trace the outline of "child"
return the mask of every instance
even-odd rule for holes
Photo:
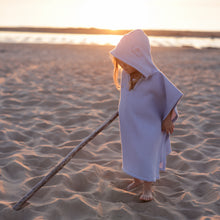
[[[134,178],[133,182],[126,188],[130,190],[143,183],[143,192],[139,199],[149,201],[153,199],[152,192],[152,183],[159,179],[159,170],[165,170],[166,162],[166,157],[171,151],[169,136],[173,131],[173,123],[178,117],[176,106],[183,94],[168,80],[164,74],[157,69],[151,58],[150,46],[148,38],[142,30],[134,30],[123,37],[115,48],[110,52],[113,57],[114,65],[114,79],[116,86],[121,88],[119,108],[119,115],[123,162],[123,170],[128,174]],[[118,70],[119,66],[123,69],[121,79],[121,86],[119,86],[118,79]]]

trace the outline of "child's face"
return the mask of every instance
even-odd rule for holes
[[[122,69],[123,69],[129,74],[130,74],[136,71],[136,69],[135,69],[131,66],[127,64],[120,60],[118,60],[118,63]]]

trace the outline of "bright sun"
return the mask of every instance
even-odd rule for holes
[[[134,1],[122,0],[121,1],[117,0],[106,1],[96,0],[91,1],[86,1],[80,8],[80,17],[79,21],[81,24],[81,26],[88,26],[93,27],[113,29],[113,30],[118,29],[124,29],[141,28],[147,25],[145,23],[150,21],[147,18],[153,17],[150,14],[149,6],[149,2],[146,0],[139,0],[137,5],[136,3],[134,8]]]

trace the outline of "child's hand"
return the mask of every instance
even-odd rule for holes
[[[171,118],[171,114],[169,114],[162,122],[162,131],[167,133],[168,134],[172,134],[174,130],[174,126],[172,121]]]

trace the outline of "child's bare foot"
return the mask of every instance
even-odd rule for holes
[[[152,186],[152,183],[150,182],[144,182],[143,191],[142,195],[140,196],[140,200],[147,202],[153,200],[152,189],[151,190]]]
[[[152,201],[153,200],[153,196],[151,191],[147,192],[145,192],[140,196],[140,200],[145,201],[145,202]]]
[[[144,183],[144,182],[138,179],[134,178],[133,182],[128,185],[126,189],[129,191]]]

